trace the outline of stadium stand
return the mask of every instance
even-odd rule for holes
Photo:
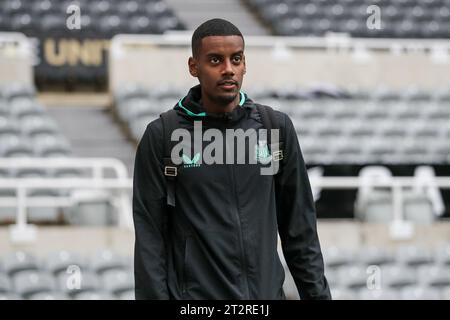
[[[311,0],[285,0],[281,1],[269,0],[244,0],[248,5],[255,10],[260,18],[271,27],[275,34],[287,36],[323,36],[330,32],[349,34],[353,37],[388,38],[450,38],[449,20],[450,16],[450,3],[446,0],[409,1],[379,0],[358,1],[354,0],[315,1]],[[379,27],[369,27],[369,16],[375,16],[382,17]]]
[[[90,255],[81,256],[77,253],[65,251],[50,252],[47,256],[38,257],[32,254],[20,251],[14,252],[0,258],[0,264],[5,269],[0,274],[0,300],[5,299],[54,300],[66,300],[70,299],[81,300],[107,300],[134,299],[134,283],[132,267],[129,263],[132,257],[125,257],[105,249]]]
[[[449,252],[450,245],[442,245],[430,250],[418,245],[399,246],[388,248],[362,246],[358,248],[344,250],[330,244],[323,251],[326,264],[326,273],[335,299],[367,299],[371,300],[422,299],[446,299],[450,288],[450,265],[441,258],[442,252]],[[134,299],[134,283],[132,275],[132,257],[117,253],[109,249],[103,249],[89,254],[81,254],[64,250],[51,252],[39,256],[21,251],[0,256],[0,299],[16,298],[25,299],[44,299],[55,300],[80,299],[107,300]],[[284,289],[288,299],[297,299],[298,295],[287,266],[283,259],[287,280]]]
[[[318,224],[327,275],[334,299],[450,299],[450,240],[448,230],[449,187],[450,135],[450,80],[448,76],[450,15],[448,0],[399,1],[389,0],[360,1],[352,0],[244,0],[246,4],[277,34],[290,37],[246,37],[246,53],[249,63],[244,90],[252,98],[287,113],[294,123],[308,168],[319,218]],[[61,103],[50,112],[45,104],[38,102],[29,61],[17,58],[25,50],[0,47],[0,182],[11,186],[0,190],[0,299],[61,300],[134,299],[132,256],[134,240],[129,218],[131,181],[122,164],[112,160],[75,158],[74,146],[63,132],[78,131],[79,145],[98,138],[120,139],[115,135],[123,129],[134,149],[148,123],[157,118],[161,112],[173,107],[194,81],[187,74],[186,61],[190,39],[176,32],[204,20],[199,9],[190,8],[194,20],[185,25],[180,19],[185,2],[172,0],[57,1],[45,0],[0,0],[0,31],[20,31],[34,40],[41,63],[35,67],[37,89],[44,89],[47,85],[64,83],[69,90],[82,84],[104,89],[108,79],[116,130],[105,129],[111,123],[95,116],[102,112],[87,105],[70,108]],[[67,30],[68,6],[74,3],[81,9],[81,30]],[[381,7],[382,24],[379,30],[366,28],[369,5]],[[284,288],[288,299],[298,299],[297,290],[283,256],[279,251],[286,274]],[[17,187],[27,179],[40,179],[41,187],[33,190],[30,180],[25,197]],[[103,132],[87,130],[84,121],[92,128],[101,127]],[[115,171],[113,179],[99,170]],[[9,33],[0,35],[0,40],[8,42]],[[98,149],[98,156],[104,156],[107,149]],[[11,63],[10,56],[16,56],[19,63]],[[83,149],[96,149],[94,143]]]
[[[450,160],[450,153],[437,147],[446,144],[448,127],[443,124],[450,117],[450,109],[448,101],[442,100],[436,92],[424,92],[425,102],[418,103],[414,98],[413,88],[397,92],[383,92],[381,87],[365,99],[358,98],[363,92],[348,93],[343,89],[328,90],[316,88],[290,90],[269,90],[259,94],[251,89],[246,90],[250,97],[262,104],[272,105],[291,116],[297,131],[307,163],[311,165],[350,164],[364,165],[377,164],[393,165],[406,164],[427,164],[431,165],[448,164]],[[116,111],[120,119],[129,129],[134,140],[138,141],[142,135],[147,123],[158,117],[161,112],[174,106],[185,93],[182,89],[174,88],[165,92],[158,88],[146,89],[135,84],[128,84],[114,94]],[[393,150],[392,141],[401,142],[402,147]],[[430,124],[430,117],[444,125],[439,126],[434,122]],[[402,125],[405,121],[410,121],[411,126]]]
[[[88,89],[93,87],[103,91],[106,87],[107,81],[107,54],[110,38],[119,33],[145,34],[161,34],[170,30],[184,30],[184,26],[164,0],[126,0],[110,1],[102,0],[88,1],[84,0],[66,1],[40,0],[0,0],[0,31],[11,31],[20,32],[35,40],[39,64],[35,68],[35,75],[36,83],[39,88],[64,87],[68,89],[81,88]],[[80,27],[68,27],[73,21],[72,17],[80,17]]]

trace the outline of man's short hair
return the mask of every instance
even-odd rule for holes
[[[193,56],[196,56],[201,46],[201,40],[206,37],[211,36],[240,36],[244,42],[243,36],[239,29],[233,24],[225,19],[216,18],[207,21],[201,24],[194,32],[192,36],[192,41],[191,43]]]

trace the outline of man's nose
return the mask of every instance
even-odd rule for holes
[[[233,67],[231,61],[227,60],[225,60],[224,65],[222,72],[223,74],[230,75],[234,75],[234,72]]]

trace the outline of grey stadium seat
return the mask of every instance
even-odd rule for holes
[[[73,299],[78,300],[115,300],[118,299],[109,293],[101,291],[87,291],[76,295],[77,296]]]
[[[11,111],[10,109],[10,114],[16,118],[19,119],[23,117],[34,115],[39,116],[43,114],[45,110],[43,106],[39,104],[33,99],[28,98],[24,98],[20,97],[22,98],[16,98],[10,105]]]
[[[368,275],[367,270],[367,266],[363,265],[355,264],[348,267],[343,267],[339,268],[338,273],[339,279],[339,283],[343,286],[350,289],[358,289],[367,287]]]
[[[381,266],[393,263],[395,261],[394,256],[391,252],[379,247],[375,247],[364,247],[358,250],[357,260],[361,263],[368,265],[376,265]]]
[[[111,270],[122,270],[127,268],[127,265],[123,257],[110,250],[103,250],[96,253],[91,257],[90,266],[95,273],[101,274],[106,271]]]
[[[58,283],[59,291],[71,297],[74,297],[81,293],[88,291],[94,291],[99,289],[100,285],[98,277],[93,273],[87,270],[81,270],[81,274],[76,274],[60,273],[57,279]]]
[[[5,138],[13,136],[18,137],[21,133],[20,128],[16,120],[8,117],[0,116],[0,139],[5,139]]]
[[[381,288],[383,289],[377,290],[362,289],[358,291],[358,296],[360,300],[398,300],[399,298],[399,294],[396,290]]]
[[[20,123],[23,133],[31,137],[36,134],[48,133],[49,134],[56,134],[59,130],[59,129],[55,122],[51,119],[47,117],[38,115],[31,115],[29,116],[23,117]]]
[[[324,262],[327,267],[328,268],[333,269],[353,263],[354,259],[354,257],[351,251],[346,250],[333,246],[331,247],[327,247],[322,250]]]
[[[27,209],[27,217],[30,222],[38,223],[39,222],[57,222],[59,214],[58,208],[50,206],[48,207],[30,207],[30,205]],[[49,172],[43,169],[31,168],[18,169],[15,174],[17,178],[45,178],[49,177]],[[31,189],[27,191],[27,196],[32,197],[55,197],[59,196],[59,191],[54,189]]]
[[[401,299],[406,300],[439,300],[441,297],[439,289],[416,286],[410,286],[412,287],[407,286],[409,287],[402,288],[400,292],[400,295]]]
[[[446,245],[442,245],[437,248],[436,251],[435,256],[437,264],[438,263],[445,266],[450,266],[450,245],[448,244]]]
[[[8,277],[4,274],[0,273],[0,294],[7,293],[12,291],[12,288],[9,277]]]
[[[445,266],[433,265],[431,266],[424,266],[419,268],[418,272],[420,283],[425,286],[441,288],[446,287],[450,287],[450,266]]]
[[[450,300],[450,287],[447,287],[441,290],[441,299],[444,300]]]
[[[358,298],[356,291],[341,287],[334,287],[336,288],[331,288],[331,295],[334,300],[357,300]]]
[[[59,292],[40,292],[42,293],[37,293],[29,296],[28,299],[31,300],[68,300],[70,299],[69,296]]]
[[[373,183],[377,181],[384,181],[389,182],[392,176],[391,172],[388,168],[380,166],[368,166],[361,169],[359,173],[359,176],[362,182],[362,186],[358,189],[357,198],[355,204],[355,216],[362,221],[377,223],[384,223],[392,221],[392,195],[390,190],[385,188],[373,187]]]
[[[17,98],[20,97],[27,97],[31,98],[35,97],[36,93],[36,89],[32,86],[20,83],[13,83],[11,84],[10,84],[4,88],[3,93],[4,97],[10,101],[12,101]]]
[[[2,139],[0,146],[0,157],[32,157],[33,153],[32,147],[30,145],[27,140],[16,137],[11,137],[6,139]]]
[[[106,271],[102,274],[102,278],[103,288],[109,292],[113,294],[118,295],[124,292],[134,289],[134,275],[132,270],[110,270]]]
[[[66,138],[56,135],[40,135],[34,139],[33,138],[34,151],[37,157],[47,157],[66,156],[70,155],[70,145]]]
[[[25,298],[27,298],[33,294],[43,292],[50,292],[55,290],[55,284],[52,277],[46,273],[42,273],[38,271],[26,271],[19,273],[13,277],[14,290]]]
[[[35,271],[39,269],[39,265],[37,259],[32,255],[23,251],[17,251],[6,255],[3,259],[3,263],[4,269],[6,273],[10,277],[19,272],[33,270]]]
[[[424,194],[414,192],[404,193],[403,205],[404,207],[404,218],[416,224],[431,225],[435,220],[435,216],[433,212],[432,204],[429,198]]]
[[[22,297],[21,297],[15,293],[0,293],[0,300],[23,300]]]
[[[121,300],[135,300],[135,294],[134,290],[128,290],[130,291],[126,291],[118,295],[118,298]]]
[[[57,276],[62,273],[66,273],[71,272],[68,268],[71,266],[77,266],[82,270],[86,269],[86,263],[83,258],[79,255],[69,251],[64,250],[56,252],[50,253],[45,260],[45,268],[54,275]]]
[[[117,217],[116,213],[113,209],[111,202],[111,196],[108,192],[100,190],[88,190],[79,189],[71,191],[72,206],[65,210],[65,218],[70,223],[74,225],[79,225],[102,226],[113,225],[116,223]]]
[[[418,266],[426,264],[430,264],[434,262],[432,253],[428,250],[420,246],[412,245],[402,246],[398,247],[396,255],[399,262],[412,266]]]
[[[417,280],[417,276],[415,270],[403,264],[396,264],[392,265],[381,266],[381,278],[382,288],[401,288],[407,286],[415,285],[418,281]]]

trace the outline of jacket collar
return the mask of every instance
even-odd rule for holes
[[[202,120],[206,118],[212,119],[223,120],[238,120],[247,113],[246,110],[253,107],[253,101],[244,93],[240,90],[240,101],[238,105],[230,112],[217,113],[207,112],[201,103],[201,89],[200,84],[191,88],[186,96],[179,100],[174,109],[185,117],[190,118],[196,120]]]

